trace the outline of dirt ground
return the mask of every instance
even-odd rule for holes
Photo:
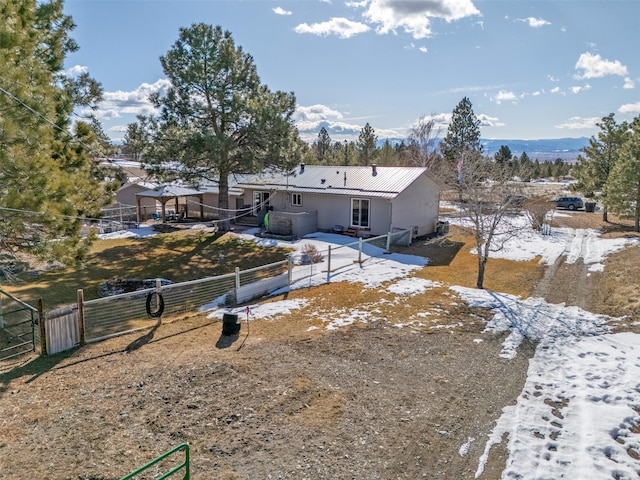
[[[180,443],[190,443],[192,479],[473,479],[488,436],[505,406],[514,404],[522,389],[534,345],[525,344],[512,361],[498,357],[503,337],[482,333],[487,313],[466,307],[445,291],[437,297],[410,300],[441,312],[442,329],[399,328],[410,307],[384,297],[393,307],[385,320],[331,330],[310,328],[336,312],[328,308],[243,323],[239,335],[221,336],[221,322],[196,315],[166,323],[148,332],[123,336],[54,356],[22,358],[0,366],[0,479],[118,479]],[[586,272],[583,265],[560,262],[548,269],[533,293],[554,302],[581,305],[593,311],[628,314],[627,329],[640,319],[634,300],[611,305],[611,294],[624,286],[638,287],[638,279],[628,277],[640,267],[637,247],[613,256],[609,261],[630,270],[626,279],[607,269],[602,273]],[[604,229],[599,214],[578,213],[555,218],[556,225]],[[494,447],[481,479],[499,479],[506,460],[505,445]],[[337,291],[358,287],[334,284],[290,294],[321,303]],[[618,226],[604,235],[629,235]]]

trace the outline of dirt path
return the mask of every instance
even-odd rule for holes
[[[598,289],[602,276],[599,272],[590,272],[587,262],[592,254],[593,243],[598,234],[593,230],[585,229],[578,229],[573,231],[573,241],[568,243],[564,253],[556,260],[554,264],[547,267],[543,277],[534,290],[532,296],[544,298],[548,303],[563,303],[578,306],[588,311],[593,292]]]

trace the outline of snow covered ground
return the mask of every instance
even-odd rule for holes
[[[494,317],[486,326],[486,332],[509,332],[500,355],[507,358],[516,355],[517,347],[525,337],[538,342],[536,353],[531,360],[525,386],[515,406],[506,406],[489,439],[474,439],[486,442],[485,453],[480,460],[476,476],[482,474],[490,447],[508,433],[509,458],[502,479],[631,479],[640,476],[640,432],[634,426],[640,412],[640,336],[631,333],[611,334],[609,325],[617,320],[574,307],[550,304],[539,298],[523,299],[502,293],[452,286],[452,290],[471,306],[481,306],[493,309]],[[551,264],[563,254],[566,262],[574,262],[581,258],[591,271],[602,270],[607,256],[624,248],[636,239],[602,239],[595,230],[552,229],[547,236],[530,230],[506,242],[499,254],[504,259],[527,260],[540,256],[545,264]],[[362,283],[367,288],[383,288],[399,295],[414,295],[423,293],[435,285],[427,280],[407,278],[411,271],[422,266],[420,259],[395,254],[380,256],[378,251],[373,262],[365,261],[364,268],[353,266],[339,280]],[[290,300],[257,306],[252,311],[251,318],[268,317],[300,308],[297,301]],[[367,321],[371,312],[339,312],[325,327],[330,329],[360,321]],[[320,251],[332,244],[334,248],[346,240],[342,236],[315,234],[313,241]],[[308,287],[308,278],[291,288]],[[320,284],[325,279],[319,272],[313,281]],[[460,455],[467,454],[467,443],[460,446]],[[358,255],[355,251],[345,250],[345,254]],[[211,315],[219,315],[221,311],[212,311]]]
[[[490,447],[507,432],[509,456],[502,479],[631,479],[640,477],[640,430],[636,425],[640,409],[640,336],[630,333],[611,334],[609,325],[617,320],[585,311],[577,307],[549,304],[539,298],[522,299],[508,294],[453,286],[450,290],[470,305],[491,308],[495,316],[486,326],[486,332],[509,332],[500,355],[508,359],[517,354],[517,347],[525,337],[538,342],[535,355],[530,361],[527,380],[516,405],[506,406],[488,439],[470,439],[460,447],[460,455],[465,455],[472,440],[486,442],[485,453],[480,459],[476,476],[482,475]],[[569,263],[581,258],[593,271],[602,270],[607,255],[622,249],[638,239],[603,240],[594,230],[565,229],[552,229],[547,236],[531,230],[509,240],[495,256],[516,260],[527,260],[540,256],[545,264],[551,264],[562,254]],[[363,253],[364,264],[355,263],[359,251],[352,248],[338,249],[346,267],[332,281],[359,282],[366,288],[379,288],[400,295],[418,295],[436,285],[426,280],[408,278],[411,272],[425,265],[425,259],[406,255],[382,255],[379,248],[368,245]],[[303,305],[303,300],[286,300],[253,306],[250,319],[265,318],[290,313]],[[302,244],[311,242],[322,251],[354,240],[343,236],[319,233],[300,242],[282,242],[286,246],[300,249]],[[337,312],[335,318],[324,327],[332,329],[367,319],[371,312]],[[324,265],[316,265],[316,275],[308,275],[290,288],[301,288],[325,282]],[[275,243],[245,233],[243,239],[269,245]],[[226,310],[211,307],[210,316],[221,316]]]

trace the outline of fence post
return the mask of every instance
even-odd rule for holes
[[[327,270],[327,278],[326,283],[330,283],[331,265],[331,245],[328,246],[328,251]]]
[[[390,230],[388,233],[386,245],[386,252],[384,253],[388,253],[390,252],[391,240],[392,233]]]
[[[288,271],[287,273],[288,275],[288,286],[292,286],[293,277],[292,273],[293,269],[293,259],[292,255],[288,255],[288,263],[287,267]]]
[[[45,318],[43,309],[43,305],[42,298],[40,298],[37,303],[38,317],[38,323],[40,335],[40,345],[41,355],[47,355],[46,333],[45,324]]]
[[[359,237],[359,242],[358,263],[361,264],[362,264],[362,256],[363,238],[361,237]]]
[[[239,267],[235,267],[235,292],[236,306],[238,302],[237,302],[239,290],[241,286],[240,275],[240,269]]]
[[[78,289],[77,292],[78,321],[79,337],[80,345],[85,345],[86,343],[85,333],[84,318],[84,297],[82,289]]]

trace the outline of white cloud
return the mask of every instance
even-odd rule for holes
[[[566,122],[555,126],[555,128],[564,129],[574,130],[583,129],[592,129],[597,127],[596,123],[600,122],[601,119],[598,117],[591,117],[587,118],[579,117],[572,117]]]
[[[530,27],[535,28],[539,28],[546,25],[551,25],[551,23],[541,18],[530,17],[526,18],[522,18],[517,20],[528,24]]]
[[[577,76],[579,79],[598,78],[610,75],[627,76],[628,74],[626,66],[622,65],[619,60],[614,61],[610,61],[602,58],[599,54],[595,55],[587,52],[580,55],[575,67],[576,70],[583,70],[582,74]]]
[[[307,33],[322,36],[335,35],[341,38],[346,39],[358,34],[365,33],[370,30],[370,27],[365,24],[357,22],[354,22],[345,18],[339,18],[335,17],[330,20],[325,22],[311,24],[303,23],[295,27],[294,31],[297,33]]]
[[[426,53],[428,52],[427,47],[423,46],[421,46],[420,48],[419,46],[419,51],[424,52],[422,53]]]
[[[560,80],[552,75],[547,75],[547,79],[552,82],[557,82]]]
[[[621,113],[640,113],[640,102],[636,102],[636,103],[622,105],[618,110]]]
[[[586,91],[591,89],[591,86],[588,84],[586,84],[582,86],[575,86],[571,87],[571,92],[574,94],[580,93],[582,91]]]
[[[330,118],[342,119],[344,115],[340,112],[324,105],[317,104],[310,106],[297,106],[294,117],[298,121],[302,122],[306,121],[315,122],[326,120]]]
[[[145,83],[141,84],[138,88],[132,91],[125,91],[105,92],[103,96],[104,98],[100,104],[99,109],[96,113],[97,118],[108,119],[118,118],[124,115],[147,115],[156,113],[155,109],[148,99],[152,93],[163,92],[171,85],[168,79],[160,79],[153,84]]]
[[[315,141],[321,128],[324,127],[331,138],[335,141],[352,140],[357,138],[361,131],[364,125],[347,121],[344,118],[345,114],[341,112],[324,105],[317,104],[309,106],[297,106],[294,116],[294,121],[297,128],[302,139],[309,142]],[[391,128],[383,129],[375,128],[375,132],[379,139],[389,138],[404,137],[405,133],[397,129]]]
[[[508,91],[500,90],[497,95],[491,98],[495,103],[500,104],[503,102],[517,102],[517,98],[516,94],[510,91]]]
[[[88,67],[79,65],[74,65],[76,66],[71,67],[64,72],[67,77],[71,77],[72,78],[80,76],[80,75],[88,72],[89,71]]]
[[[626,77],[624,80],[624,84],[623,88],[626,89],[634,89],[635,87],[635,83],[633,79],[629,77]]]
[[[284,9],[280,7],[277,7],[272,9],[275,14],[280,15],[288,16],[292,14],[292,12]]]
[[[434,121],[434,131],[442,130],[443,131],[447,129],[451,121],[452,115],[451,113],[442,113],[438,114],[434,112],[433,114],[424,116],[415,121],[411,126],[411,128],[415,128],[421,123],[425,123],[430,121]]]
[[[505,123],[501,122],[497,117],[491,117],[487,115],[483,114],[478,114],[477,117],[480,122],[480,126],[483,127],[500,127],[505,126]]]
[[[430,23],[430,18],[441,18],[449,22],[457,20],[480,13],[470,0],[435,0],[427,1],[403,0],[371,0],[368,5],[363,15],[368,21],[377,25],[376,32],[380,34],[395,33],[397,29],[402,29],[417,39],[429,37],[432,33]]]
[[[551,94],[562,93],[560,87],[555,87],[550,90]]]

